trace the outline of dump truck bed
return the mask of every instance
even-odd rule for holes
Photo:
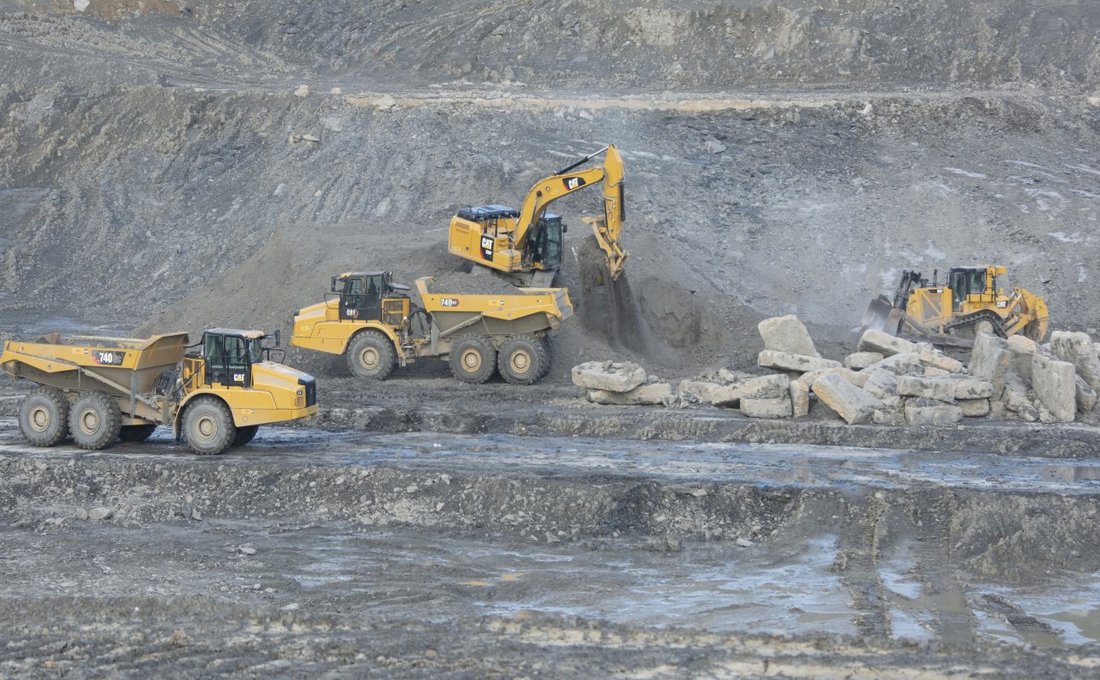
[[[0,368],[13,377],[30,379],[43,384],[66,389],[82,389],[93,385],[108,392],[125,394],[150,392],[157,376],[165,370],[179,363],[183,357],[188,343],[188,334],[180,332],[153,336],[147,339],[76,336],[65,338],[53,336],[37,341],[9,341],[0,355]]]
[[[443,326],[447,326],[448,317],[479,315],[487,318],[509,321],[535,315],[545,315],[549,324],[555,327],[573,314],[573,308],[566,288],[517,288],[515,294],[476,294],[437,292],[432,290],[433,277],[421,277],[416,283],[423,307]]]

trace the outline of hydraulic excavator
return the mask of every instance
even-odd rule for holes
[[[1005,337],[1020,333],[1039,343],[1045,337],[1048,325],[1048,308],[1044,298],[1020,287],[1005,292],[1007,267],[995,265],[950,268],[946,282],[940,283],[935,273],[931,282],[914,271],[904,270],[893,300],[882,294],[870,303],[863,319],[863,326],[884,331],[892,335],[904,335],[938,344],[969,347],[977,333],[986,332]]]
[[[488,205],[463,208],[452,218],[449,229],[448,248],[451,253],[472,263],[486,267],[515,284],[524,287],[549,287],[561,265],[564,227],[560,216],[547,212],[547,207],[557,199],[588,187],[602,183],[603,216],[582,218],[592,227],[597,244],[606,258],[608,274],[613,282],[621,275],[628,254],[622,249],[621,232],[625,214],[622,157],[614,145],[609,145],[540,180],[527,192],[520,210],[501,205]],[[600,166],[578,169],[602,153],[604,162]]]

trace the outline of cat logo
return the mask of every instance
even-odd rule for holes
[[[245,383],[245,373],[233,373],[232,378],[233,382],[241,383]]]
[[[566,189],[570,191],[578,189],[584,186],[586,183],[584,179],[580,177],[568,177],[563,179],[563,182]]]
[[[487,236],[482,236],[480,242],[480,246],[482,257],[488,260],[492,260],[494,249],[494,238]]]

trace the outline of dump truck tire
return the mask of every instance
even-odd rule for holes
[[[546,355],[546,360],[543,365],[539,379],[540,379],[548,375],[552,367],[553,361],[553,350],[551,341],[549,335],[543,335],[540,339],[544,346]]]
[[[70,409],[69,418],[69,430],[74,441],[79,447],[89,450],[97,450],[105,448],[118,439],[121,431],[121,412],[116,401],[103,392],[87,392],[80,395]]]
[[[254,425],[248,426],[238,427],[232,444],[234,447],[243,446],[251,442],[258,432],[259,426]]]
[[[157,426],[154,424],[144,424],[138,425],[122,426],[119,435],[119,439],[123,442],[142,442],[148,439],[155,430]]]
[[[396,354],[391,340],[380,332],[374,331],[364,331],[354,337],[347,351],[347,360],[349,368],[352,374],[359,378],[377,380],[383,380],[391,374],[396,366]]]
[[[519,335],[507,339],[499,351],[498,366],[501,375],[505,381],[513,384],[528,385],[535,383],[544,375],[544,368],[548,362],[546,346],[540,339],[530,335]]]
[[[450,364],[453,375],[458,379],[464,382],[476,384],[484,383],[490,379],[496,370],[496,352],[491,343],[485,338],[473,335],[467,335],[458,339],[452,348],[450,354]]]
[[[19,414],[19,426],[25,438],[34,446],[47,447],[60,443],[68,434],[68,421],[70,405],[64,394],[59,390],[47,387],[40,387],[27,394],[21,404]]]
[[[192,451],[199,455],[218,455],[233,444],[237,431],[229,410],[222,401],[214,397],[203,396],[198,398],[187,407],[183,417],[183,437]]]

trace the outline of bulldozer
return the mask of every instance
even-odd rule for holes
[[[906,336],[940,345],[969,347],[978,333],[984,332],[1006,337],[1020,333],[1037,342],[1044,340],[1048,325],[1048,308],[1044,298],[1022,288],[1015,288],[1006,294],[1007,268],[998,264],[950,268],[946,282],[938,282],[938,270],[934,270],[931,283],[917,271],[904,270],[892,300],[884,294],[871,301],[863,318],[863,327],[881,330],[895,336]]]
[[[582,220],[591,226],[598,246],[606,258],[608,276],[613,281],[621,276],[628,253],[622,247],[621,234],[625,213],[622,157],[614,145],[609,145],[534,183],[527,193],[519,210],[496,204],[462,208],[451,220],[448,237],[448,251],[474,265],[487,267],[499,276],[521,287],[549,287],[561,265],[564,234],[567,230],[560,217],[546,211],[553,200],[602,183],[603,217],[587,217]],[[577,170],[600,154],[604,156],[602,165]]]

